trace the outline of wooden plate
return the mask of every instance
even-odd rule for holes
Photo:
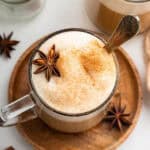
[[[36,119],[16,126],[19,131],[28,142],[31,143],[36,150],[101,150],[116,149],[129,135],[134,128],[137,122],[140,113],[142,100],[142,95],[140,79],[137,71],[134,64],[124,50],[120,48],[116,53],[120,67],[120,79],[117,87],[122,94],[123,98],[121,101],[127,105],[127,111],[132,113],[130,119],[132,122],[132,126],[125,128],[124,132],[120,133],[117,129],[110,130],[110,124],[105,122],[101,123],[92,129],[83,133],[73,134],[66,134],[55,131],[51,129],[39,119]],[[28,62],[30,55],[32,51],[37,45],[41,41],[38,41],[28,48],[20,58],[15,67],[10,80],[9,89],[9,103],[16,99],[21,97],[29,92],[27,68],[28,68]]]

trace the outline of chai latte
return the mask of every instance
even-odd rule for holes
[[[150,2],[149,0],[145,1],[147,0],[87,0],[87,9],[88,15],[96,25],[98,27],[105,32],[110,33],[112,33],[113,32],[123,16],[128,15],[138,16],[140,19],[140,32],[144,32],[146,30],[150,27]]]
[[[56,50],[59,54],[59,57],[56,64],[59,71],[61,75],[61,77],[52,76],[49,82],[46,79],[44,73],[38,74],[33,74],[37,67],[36,65],[32,65],[32,83],[41,100],[56,111],[61,112],[67,114],[72,114],[74,115],[87,112],[97,108],[106,101],[111,94],[114,88],[116,83],[117,73],[116,64],[114,60],[113,54],[107,52],[103,47],[104,46],[103,42],[92,34],[80,31],[67,31],[69,32],[60,33],[53,36],[46,41],[41,46],[39,51],[43,51],[46,55],[54,43],[55,44]],[[80,121],[72,121],[70,124],[70,120],[64,121],[60,116],[58,120],[55,116],[51,118],[43,112],[43,119],[54,128],[62,131],[69,132],[76,132],[88,129],[97,124],[100,120],[100,113],[95,115],[91,116],[85,120],[80,119]],[[39,58],[38,52],[33,59]]]

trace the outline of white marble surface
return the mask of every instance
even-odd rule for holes
[[[0,33],[4,32],[8,33],[11,31],[15,32],[14,38],[21,40],[21,43],[17,46],[17,50],[12,53],[12,59],[10,60],[5,59],[2,57],[0,57],[0,106],[7,104],[7,100],[8,84],[11,73],[15,64],[17,60],[25,50],[28,47],[35,41],[44,35],[59,29],[71,27],[78,27],[90,29],[96,31],[98,31],[91,22],[88,17],[85,10],[84,0],[62,0],[64,1],[56,0],[47,0],[46,6],[41,14],[32,20],[28,21],[16,21],[0,20]],[[132,133],[129,137],[118,149],[123,150],[138,150],[145,149],[149,149],[150,145],[149,139],[150,137],[150,99],[145,87],[145,67],[143,57],[143,36],[140,35],[127,42],[123,46],[132,58],[136,65],[140,74],[142,80],[144,93],[144,99],[142,112],[137,125]],[[22,137],[14,127],[9,128],[0,128],[0,150],[3,150],[6,146],[12,145],[18,150],[31,150],[32,148]]]

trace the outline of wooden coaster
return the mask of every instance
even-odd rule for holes
[[[83,133],[73,134],[67,134],[58,132],[51,129],[43,122],[39,118],[16,126],[19,131],[28,142],[31,143],[36,150],[101,150],[116,149],[129,135],[134,128],[137,122],[141,108],[142,99],[142,95],[140,79],[137,71],[133,63],[129,57],[124,51],[125,50],[121,49],[115,52],[120,66],[120,79],[117,87],[122,94],[122,102],[127,105],[127,112],[131,112],[132,116],[128,119],[132,120],[132,124],[130,127],[126,127],[123,133],[121,133],[115,128],[110,131],[110,124],[106,122],[103,122],[98,125],[90,130]],[[11,77],[9,88],[9,103],[16,99],[21,97],[29,92],[27,68],[28,68],[28,62],[30,55],[32,51],[37,45],[41,41],[38,41],[25,51],[25,52],[20,58],[15,67]]]

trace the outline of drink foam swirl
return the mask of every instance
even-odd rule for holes
[[[57,67],[61,73],[61,77],[52,76],[51,80],[48,82],[45,77],[43,73],[37,75],[33,74],[37,67],[38,66],[32,65],[32,82],[34,86],[36,91],[39,95],[42,100],[50,106],[55,109],[62,112],[75,114],[89,111],[97,107],[103,103],[108,97],[112,91],[115,85],[116,81],[116,73],[117,75],[116,66],[112,54],[108,54],[106,50],[102,48],[104,44],[100,40],[91,34],[79,31],[70,31],[68,32],[61,33],[52,37],[45,42],[40,48],[40,50],[47,54],[52,45],[55,44],[56,46],[56,50],[59,52],[60,56],[57,62]],[[38,57],[38,54],[36,54],[34,59]]]

